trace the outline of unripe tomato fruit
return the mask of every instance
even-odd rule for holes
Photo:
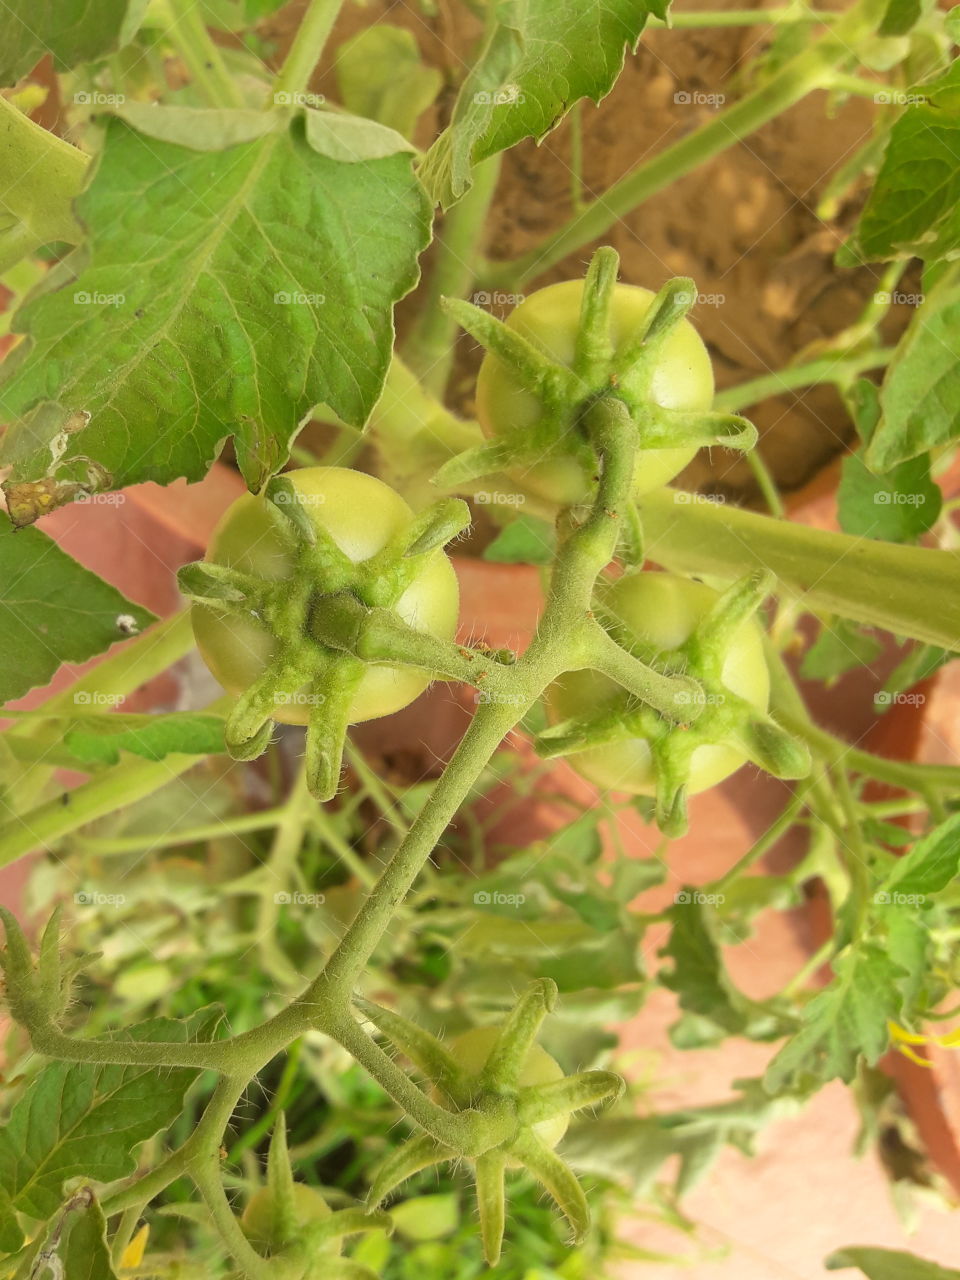
[[[494,1026],[484,1026],[471,1029],[455,1038],[449,1046],[450,1053],[471,1079],[479,1078],[499,1034],[499,1029]],[[556,1060],[535,1042],[530,1047],[520,1073],[519,1087],[542,1084],[562,1079],[565,1074]],[[533,1126],[533,1132],[551,1149],[557,1145],[565,1133],[569,1122],[569,1116],[560,1114]]]
[[[303,510],[318,529],[324,529],[350,559],[358,564],[374,555],[413,518],[411,509],[395,491],[375,477],[343,467],[311,467],[286,473]],[[228,509],[213,533],[206,560],[270,579],[289,579],[295,571],[294,550],[298,536],[292,524],[264,498],[245,494]],[[200,653],[216,679],[229,693],[240,694],[262,674],[276,647],[273,637],[255,621],[196,602],[192,608],[193,629]],[[439,548],[393,608],[410,627],[450,640],[456,631],[459,597],[456,575],[446,555]],[[412,702],[430,683],[430,675],[414,667],[367,665],[353,699],[349,718],[354,723],[394,713]],[[305,695],[278,704],[274,719],[291,725],[308,723],[311,698]]]
[[[595,597],[604,610],[619,618],[629,633],[663,653],[682,645],[719,598],[719,593],[704,584],[666,572],[644,572],[626,576],[599,588]],[[605,788],[641,795],[655,795],[656,785],[650,748],[645,738],[636,737],[570,754],[569,763],[587,779]],[[747,618],[738,628],[723,658],[722,684],[763,713],[769,702],[769,675],[763,651],[763,632],[755,618]],[[551,714],[556,721],[593,715],[622,702],[625,693],[615,682],[598,672],[587,670],[567,673],[552,685],[547,695]],[[719,743],[698,746],[692,756],[688,790],[691,794],[708,789],[738,769],[746,760],[745,754],[731,744]]]
[[[657,353],[648,395],[662,409],[705,410],[711,407],[714,389],[713,371],[707,350],[693,326],[685,318],[665,338]],[[506,324],[544,351],[557,363],[571,367],[573,363],[584,280],[573,280],[550,285],[529,295],[507,318]],[[536,392],[528,386],[522,374],[497,355],[489,352],[483,359],[477,382],[476,413],[486,436],[508,440],[513,436],[528,434],[542,418],[544,408]],[[591,478],[575,457],[558,455],[530,465],[519,465],[510,473],[520,487],[559,506],[582,502],[588,495]],[[617,283],[614,288],[610,309],[610,337],[615,354],[632,341],[656,294],[645,288]],[[666,484],[693,459],[697,448],[689,447],[638,451],[634,490],[638,496]],[[642,397],[647,374],[635,371],[620,380],[618,390],[629,403],[631,396]]]
[[[256,1191],[247,1204],[241,1218],[241,1227],[248,1240],[262,1252],[274,1252],[285,1246],[289,1242],[275,1239],[273,1225],[273,1196],[269,1187],[262,1187]],[[331,1210],[320,1192],[303,1183],[294,1183],[293,1196],[297,1225],[300,1229],[313,1221],[325,1219],[330,1216]]]

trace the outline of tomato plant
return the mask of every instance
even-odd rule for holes
[[[606,1277],[651,1257],[630,1242],[651,1218],[678,1243],[669,1265],[715,1265],[684,1198],[727,1145],[785,1161],[815,1093],[844,1082],[903,1205],[960,1174],[945,1076],[913,1107],[917,1080],[957,1044],[960,777],[949,697],[960,647],[958,270],[956,13],[923,2],[848,0],[838,8],[694,9],[644,0],[475,0],[348,7],[340,0],[10,2],[0,7],[0,698],[0,845],[4,1035],[0,1186],[0,1277],[457,1280]],[[742,1229],[775,1269],[813,1275],[829,1234],[828,1269],[856,1268],[870,1280],[958,1280],[950,1258],[846,1244],[842,1215],[811,1233],[789,1206],[771,1205]],[[717,1078],[715,1047],[753,1042],[736,1079]],[[666,1039],[692,1066],[659,1086]],[[823,498],[812,516],[801,487],[814,475]],[[754,962],[749,992],[731,958]],[[770,936],[790,945],[768,965]]]
[[[649,370],[633,369],[618,381],[618,395],[628,403],[637,404],[647,399],[662,408],[676,410],[709,410],[713,399],[713,371],[707,351],[693,326],[686,320],[676,327],[661,346],[657,361]],[[477,378],[477,415],[482,428],[490,437],[540,437],[547,408],[523,375],[506,360],[492,353],[486,355]],[[543,350],[557,363],[572,368],[577,358],[577,338],[584,291],[582,280],[553,284],[530,295],[508,315],[508,326]],[[637,286],[617,284],[611,304],[607,338],[592,360],[585,402],[604,389],[617,358],[641,333],[655,294]],[[515,476],[519,485],[558,505],[570,505],[584,500],[593,477],[566,448],[553,457],[519,466]],[[636,457],[635,492],[640,495],[669,482],[694,457],[695,447],[645,450],[641,445]],[[576,431],[583,405],[572,404],[566,421],[549,425],[562,437]]]

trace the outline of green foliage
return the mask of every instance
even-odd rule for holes
[[[149,611],[125,599],[119,592],[65,554],[48,535],[36,529],[18,530],[0,513],[0,649],[5,657],[0,669],[0,704],[22,696],[31,688],[48,682],[63,662],[80,663],[142,629],[155,619]]]
[[[538,565],[549,564],[554,556],[556,542],[554,530],[546,521],[534,516],[520,515],[510,522],[484,550],[484,559],[502,563],[525,563]]]
[[[847,1247],[831,1255],[825,1262],[826,1270],[840,1270],[856,1267],[870,1280],[956,1280],[960,1275],[960,1271],[944,1267],[903,1251],[864,1247]]]
[[[235,436],[238,459],[250,487],[259,488],[282,463],[301,420],[317,402],[326,402],[345,420],[361,426],[380,394],[393,345],[392,306],[417,280],[416,256],[427,240],[426,210],[400,136],[368,121],[322,113],[197,112],[180,108],[132,108],[108,123],[104,152],[78,213],[91,229],[88,246],[51,274],[51,286],[22,309],[18,323],[30,336],[6,366],[0,400],[4,413],[18,425],[6,439],[4,454],[19,482],[46,473],[52,442],[78,407],[89,417],[58,460],[58,476],[81,454],[96,456],[108,488],[148,478],[167,483],[181,475],[196,481],[206,472],[228,433]]]
[[[9,85],[28,72],[45,54],[52,53],[57,69],[63,70],[110,52],[127,42],[134,33],[146,6],[146,0],[39,0],[9,0],[0,12],[0,84]]]

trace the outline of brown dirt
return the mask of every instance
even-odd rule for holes
[[[697,306],[694,318],[713,355],[721,388],[786,366],[812,344],[821,343],[854,321],[876,287],[880,269],[841,270],[832,258],[855,219],[856,205],[846,205],[835,223],[818,219],[815,207],[830,175],[870,135],[874,107],[862,98],[832,103],[820,92],[621,219],[603,239],[620,250],[624,280],[657,288],[671,274],[692,275],[703,295],[717,295],[722,302]],[[583,195],[595,198],[638,163],[710,118],[716,107],[675,101],[675,94],[724,95],[728,102],[743,91],[747,67],[771,44],[769,27],[648,32],[608,98],[598,107],[583,103]],[[571,124],[569,118],[539,146],[527,141],[508,153],[490,219],[487,251],[496,258],[510,258],[531,248],[566,221],[572,209]],[[784,491],[800,487],[850,440],[852,426],[836,392],[822,387],[769,400],[750,411],[762,434],[761,450]],[[336,97],[332,63],[340,39],[380,19],[413,31],[425,60],[444,69],[453,81],[480,29],[459,2],[441,0],[435,17],[425,17],[417,0],[370,0],[346,7],[313,87]],[[756,490],[745,462],[717,449],[701,455],[684,476],[684,483],[752,501]],[[461,339],[452,390],[459,406],[468,410],[478,355],[474,342]],[[304,6],[293,2],[260,28],[283,50]],[[589,247],[544,274],[538,285],[582,273]],[[451,101],[443,94],[437,107],[421,120],[420,145],[428,145]],[[416,295],[401,308],[401,327],[416,307]],[[893,336],[906,320],[894,315],[887,324]],[[722,0],[711,7],[732,8],[739,0]]]

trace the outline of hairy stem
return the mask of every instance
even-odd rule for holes
[[[219,48],[213,41],[205,23],[201,6],[194,0],[166,0],[166,6],[171,18],[167,33],[185,64],[195,84],[201,91],[211,107],[240,108],[244,106],[242,94],[228,71]]]
[[[343,0],[311,0],[274,85],[273,100],[277,101],[280,94],[301,94],[306,90],[343,3]]]

